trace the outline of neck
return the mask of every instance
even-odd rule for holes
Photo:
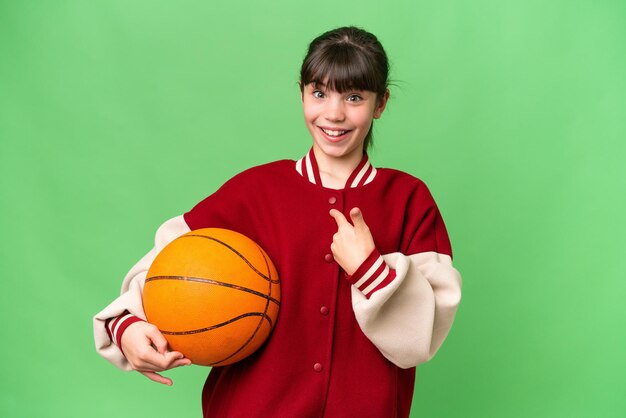
[[[360,163],[363,157],[363,148],[359,147],[352,152],[346,155],[338,157],[329,156],[321,151],[314,144],[313,150],[322,182],[325,187],[339,189],[344,187],[346,182],[354,170]]]

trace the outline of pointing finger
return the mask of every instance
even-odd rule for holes
[[[350,225],[348,221],[343,214],[339,211],[335,209],[331,209],[329,213],[335,220],[339,228],[346,225]]]
[[[356,229],[357,228],[367,228],[367,224],[365,222],[361,211],[359,208],[355,207],[355,208],[351,209],[350,214],[351,219]]]

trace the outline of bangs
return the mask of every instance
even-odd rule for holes
[[[303,86],[313,82],[316,86],[322,86],[340,93],[344,93],[350,90],[366,90],[378,93],[385,93],[385,80],[381,80],[379,76],[380,72],[370,60],[359,49],[347,43],[339,43],[325,49],[321,49],[310,55],[303,64],[301,74]]]

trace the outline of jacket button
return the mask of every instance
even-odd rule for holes
[[[336,197],[332,196],[328,199],[328,202],[331,204],[335,204],[337,200]]]
[[[318,363],[315,363],[313,367],[314,371],[319,373],[320,372],[321,372],[323,368],[322,364]]]
[[[329,254],[326,254],[324,258],[326,262],[330,263],[333,262],[334,259],[332,254],[328,253]]]
[[[325,316],[328,315],[329,311],[329,308],[325,306],[322,306],[320,309],[320,313]]]

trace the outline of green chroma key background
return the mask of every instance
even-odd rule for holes
[[[375,149],[369,154],[375,166],[394,167],[417,175],[429,185],[442,211],[453,245],[456,266],[464,277],[464,296],[452,332],[434,360],[417,368],[413,417],[621,417],[626,413],[626,253],[626,169],[626,7],[623,1],[485,1],[343,1],[291,2],[111,1],[107,2],[61,1],[0,1],[0,296],[2,371],[0,382],[0,417],[200,417],[200,391],[208,368],[193,367],[169,372],[175,383],[171,388],[152,383],[139,374],[119,372],[94,352],[91,317],[117,295],[124,273],[151,247],[155,229],[166,219],[183,213],[238,171],[279,158],[299,159],[310,148],[310,137],[304,125],[297,82],[299,67],[310,39],[334,27],[354,23],[380,37],[392,62],[392,98],[382,119],[375,123]]]

